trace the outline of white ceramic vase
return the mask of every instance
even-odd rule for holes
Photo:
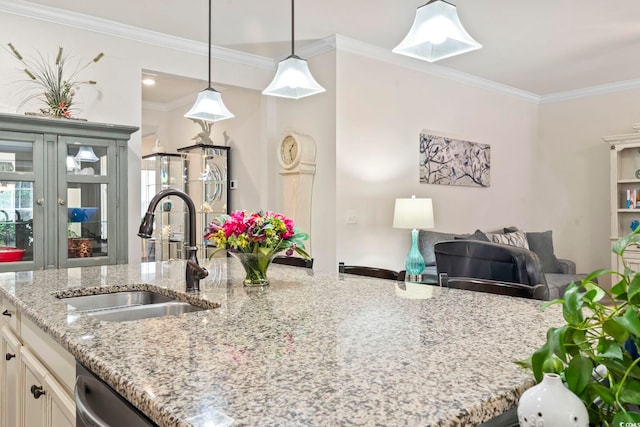
[[[559,375],[545,372],[543,379],[540,383],[524,392],[520,398],[517,410],[518,419],[521,427],[588,427],[589,420],[586,408],[580,399],[564,385]]]

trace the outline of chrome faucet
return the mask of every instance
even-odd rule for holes
[[[196,223],[195,206],[191,198],[183,191],[176,189],[165,189],[156,194],[150,202],[146,213],[139,228],[138,236],[147,239],[151,237],[153,232],[154,212],[157,206],[162,199],[169,196],[176,196],[182,199],[187,206],[189,215],[188,219],[189,223],[188,225],[189,229],[188,255],[185,278],[186,278],[186,292],[199,292],[199,281],[208,276],[208,271],[199,265],[196,255],[198,249],[196,245]]]

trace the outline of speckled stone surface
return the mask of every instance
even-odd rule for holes
[[[467,426],[479,424],[514,406],[520,394],[534,383],[530,375],[513,362],[526,357],[543,342],[547,327],[561,324],[561,313],[557,305],[541,313],[538,301],[421,285],[397,284],[393,282],[347,275],[313,273],[306,269],[277,265],[269,268],[270,286],[264,289],[244,288],[239,263],[231,259],[216,259],[207,263],[212,275],[202,282],[200,298],[213,309],[176,316],[125,322],[101,322],[75,311],[56,297],[110,291],[115,287],[156,289],[184,300],[184,264],[180,261],[0,274],[0,293],[16,305],[18,309],[160,426],[439,426]]]

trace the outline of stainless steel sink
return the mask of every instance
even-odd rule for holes
[[[153,292],[147,291],[128,291],[122,292],[99,294],[74,297],[62,298],[64,302],[74,307],[78,310],[83,311],[110,309],[122,307],[128,307],[168,302],[173,300],[173,298]]]
[[[175,315],[204,310],[204,308],[185,302],[177,301],[173,298],[152,291],[125,291],[113,293],[97,294],[73,297],[60,297],[62,301],[71,306],[78,312],[82,312],[98,320],[112,322],[119,322]]]
[[[107,309],[99,311],[87,312],[88,315],[102,321],[119,322],[143,319],[148,318],[169,316],[204,310],[203,308],[184,302],[173,301],[169,302],[135,306],[113,309]]]

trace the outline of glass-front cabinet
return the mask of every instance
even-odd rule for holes
[[[196,239],[199,249],[198,253],[203,257],[208,256],[214,249],[209,242],[205,242],[203,236],[209,223],[219,215],[229,213],[230,209],[229,202],[229,183],[230,147],[201,144],[178,149],[178,152],[185,154],[185,190],[193,200],[196,207]],[[220,256],[226,256],[221,251]]]
[[[187,254],[185,247],[185,235],[186,208],[182,198],[170,196],[163,199],[156,209],[154,231],[151,239],[141,239],[142,247],[142,261],[161,261],[175,259],[183,259]],[[184,155],[175,153],[155,153],[142,157],[142,194],[141,217],[146,213],[150,201],[159,191],[171,188],[185,191],[185,175]]]
[[[137,128],[71,120],[4,114],[0,114],[0,271],[10,271],[123,263],[127,262],[127,143],[130,136]]]

